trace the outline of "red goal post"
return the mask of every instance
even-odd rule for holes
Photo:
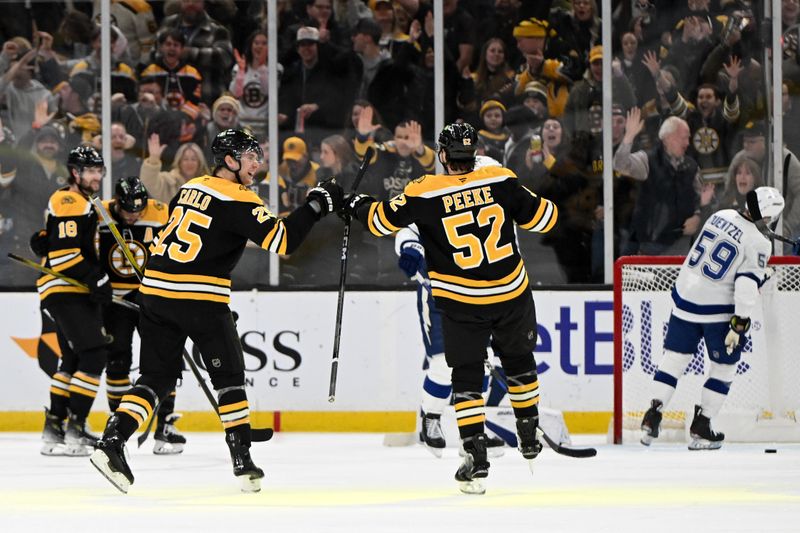
[[[771,258],[770,265],[776,272],[762,288],[761,305],[753,317],[753,327],[728,398],[723,409],[715,420],[715,428],[725,431],[727,441],[800,441],[800,359],[797,355],[800,338],[794,333],[800,326],[800,257],[783,256]],[[614,443],[638,442],[641,417],[649,405],[652,376],[663,353],[663,338],[672,305],[671,289],[684,260],[684,256],[622,256],[615,262],[614,275],[614,411],[611,434]],[[698,403],[707,359],[702,341],[670,403],[665,409],[660,440],[683,441],[688,435],[686,417],[690,421],[693,404]]]

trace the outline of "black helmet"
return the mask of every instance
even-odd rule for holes
[[[115,189],[115,198],[120,208],[128,212],[133,213],[140,212],[146,207],[149,196],[146,189],[138,177],[134,176],[130,176],[120,179],[117,183]]]
[[[86,167],[104,167],[104,160],[98,151],[94,148],[90,146],[80,146],[70,151],[68,157],[67,164],[68,170],[74,168],[79,171]]]
[[[239,162],[242,155],[247,152],[255,152],[261,160],[263,157],[263,151],[256,138],[248,132],[238,129],[228,129],[217,134],[211,146],[215,166],[220,167],[227,167],[224,160],[226,155],[230,155]]]
[[[444,150],[447,155],[448,161],[471,161],[475,159],[478,140],[477,132],[469,123],[454,123],[445,127],[439,135],[438,140],[439,150]]]

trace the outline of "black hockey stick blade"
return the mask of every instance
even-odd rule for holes
[[[540,426],[537,430],[539,435],[548,445],[552,450],[561,455],[576,458],[587,458],[597,456],[597,449],[592,447],[588,448],[572,448],[561,445],[556,442],[543,431]]]
[[[273,437],[274,433],[273,429],[269,428],[251,428],[251,441],[256,442],[264,442],[269,441]]]
[[[137,439],[138,446],[136,447],[141,447],[142,445],[147,439],[154,423],[157,417],[157,414],[160,408],[162,401],[165,398],[160,398],[155,407],[148,423],[145,429],[142,433]]]

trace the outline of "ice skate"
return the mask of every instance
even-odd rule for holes
[[[446,444],[441,427],[441,414],[426,413],[422,418],[421,430],[419,436],[421,441],[430,452],[438,458],[441,458]]]
[[[65,455],[66,451],[65,442],[65,433],[63,420],[56,416],[51,414],[48,409],[45,409],[45,422],[42,436],[43,444],[40,453],[47,456],[58,456]]]
[[[518,418],[516,422],[518,438],[519,439],[518,448],[523,457],[528,460],[529,467],[533,473],[534,462],[532,461],[538,456],[542,449],[542,445],[539,441],[536,434],[538,426],[538,416]]]
[[[181,454],[187,439],[175,428],[175,422],[180,418],[181,414],[171,413],[163,418],[159,417],[156,430],[154,436],[154,442],[153,453],[159,455]]]
[[[494,458],[502,457],[505,452],[504,448],[506,445],[505,441],[500,437],[487,434],[487,457]],[[458,451],[460,457],[465,457],[465,452],[462,445]]]
[[[455,474],[455,478],[459,483],[460,491],[466,494],[485,494],[485,487],[480,480],[487,477],[490,464],[487,460],[487,435],[482,433],[462,440],[462,446],[466,453],[464,461]]]
[[[721,448],[724,437],[723,433],[714,431],[711,427],[709,418],[702,414],[702,407],[696,404],[694,416],[690,429],[690,435],[692,440],[687,448],[690,450],[715,450]]]
[[[662,418],[661,410],[664,404],[658,399],[651,399],[651,407],[646,411],[641,424],[641,428],[643,432],[640,442],[645,446],[649,446],[655,438],[659,437],[660,426]]]
[[[121,492],[126,493],[134,481],[134,477],[129,467],[126,459],[125,442],[116,428],[118,421],[117,417],[112,417],[109,421],[103,436],[98,442],[95,449],[90,458],[91,462],[99,472]]]
[[[233,465],[233,471],[235,476],[240,480],[242,492],[259,492],[261,489],[261,480],[264,476],[264,472],[254,464],[251,458],[249,450],[249,445],[242,442],[241,437],[239,433],[228,433],[226,436],[226,442],[229,448]]]
[[[98,443],[98,436],[90,432],[86,427],[86,419],[78,419],[76,415],[71,415],[68,420],[64,438],[65,446],[65,455],[76,456],[89,456]]]

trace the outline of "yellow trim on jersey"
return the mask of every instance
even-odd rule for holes
[[[71,260],[61,264],[52,266],[52,270],[59,272],[70,268],[74,266],[83,261],[82,255],[78,255],[78,256]]]
[[[261,244],[261,248],[278,254],[285,255],[287,246],[287,234],[285,226],[282,220],[276,219],[274,226],[266,236]]]
[[[51,214],[56,217],[72,217],[86,215],[91,211],[92,207],[86,198],[81,194],[67,190],[58,190],[51,196],[48,204],[48,208]]]
[[[144,294],[148,294],[162,297],[170,299],[180,299],[199,300],[216,302],[228,304],[230,301],[230,296],[222,296],[199,292],[181,291],[180,292],[167,290],[150,288],[145,286],[142,286],[139,291]]]
[[[523,280],[517,288],[510,292],[491,296],[468,296],[444,289],[438,288],[432,288],[432,295],[435,297],[445,298],[467,304],[478,305],[485,305],[504,302],[514,299],[524,292],[528,287],[528,279],[526,273]]]
[[[147,269],[145,273],[145,277],[177,282],[198,283],[202,283],[218,285],[226,287],[231,287],[231,280],[212,276],[189,274],[171,274],[149,269]]]
[[[67,284],[68,285],[52,287],[39,293],[40,300],[44,300],[44,299],[52,294],[61,293],[66,293],[89,294],[89,289],[84,289]]]
[[[429,277],[432,281],[437,280],[444,282],[457,284],[469,287],[483,288],[490,287],[496,287],[505,285],[511,282],[518,277],[520,272],[524,268],[524,264],[521,259],[517,266],[511,273],[497,280],[475,280],[454,275],[440,274],[433,271],[429,271]]]
[[[517,179],[516,173],[506,168],[495,166],[488,166],[463,174],[452,175],[440,174],[435,175],[429,174],[411,182],[407,185],[404,192],[407,196],[418,197],[434,197],[481,185],[501,182],[507,179]]]
[[[81,252],[80,248],[71,248],[67,249],[64,249],[51,252],[48,252],[48,259],[56,259],[63,256],[71,254],[79,253]]]
[[[139,287],[139,283],[112,282],[111,283],[112,288],[117,289],[127,290],[131,290],[135,289]]]
[[[528,400],[519,402],[512,399],[511,398],[510,402],[513,408],[523,408],[532,406],[538,404],[541,396],[537,396]]]
[[[229,200],[253,203],[260,205],[264,205],[263,201],[258,195],[248,188],[243,185],[222,178],[206,175],[191,180],[182,186],[181,189],[191,188],[201,190],[207,188],[217,193],[214,197],[221,200]]]
[[[545,198],[540,198],[540,204],[533,217],[530,221],[519,225],[520,228],[528,231],[544,233],[550,231],[555,224],[558,217],[558,209],[555,203]],[[531,195],[536,196],[535,194],[529,191]]]
[[[386,217],[383,202],[375,202],[370,205],[367,224],[368,229],[373,235],[380,236],[387,236],[400,230],[400,228],[392,224]]]

